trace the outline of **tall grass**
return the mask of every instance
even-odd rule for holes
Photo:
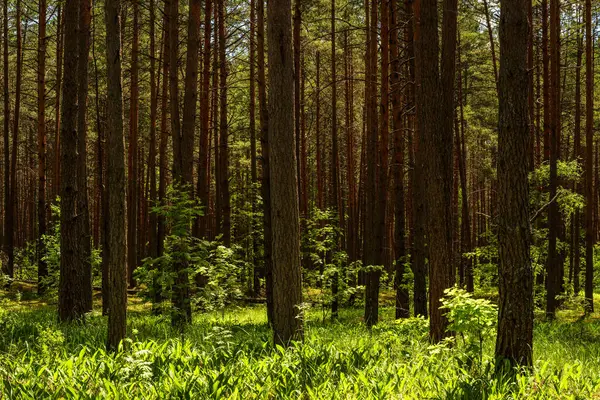
[[[322,324],[318,312],[308,315],[306,340],[288,349],[272,347],[264,310],[260,307],[246,307],[198,316],[183,336],[171,330],[168,319],[154,316],[140,308],[129,313],[129,340],[120,352],[109,354],[104,351],[106,319],[96,312],[89,315],[84,324],[62,325],[57,322],[54,307],[40,306],[34,309],[18,309],[5,302],[0,305],[0,399],[118,398],[171,399],[583,399],[600,398],[600,325],[596,321],[537,323],[535,330],[535,367],[532,373],[522,373],[511,379],[495,376],[492,366],[493,343],[486,343],[483,362],[476,361],[458,344],[430,345],[427,338],[427,320],[417,319],[395,322],[390,319],[391,310],[384,310],[385,320],[369,332],[361,323],[358,309],[344,309],[338,322]]]

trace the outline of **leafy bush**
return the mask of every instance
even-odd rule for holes
[[[478,361],[480,368],[483,364],[483,359],[484,341],[492,338],[495,333],[495,327],[498,313],[496,305],[485,299],[477,299],[463,289],[456,287],[444,290],[445,295],[442,299],[442,304],[441,309],[447,310],[446,315],[449,322],[448,331],[455,332],[460,339],[470,364],[472,365],[474,361]]]
[[[188,190],[179,186],[169,186],[164,204],[155,206],[152,211],[164,217],[171,232],[166,238],[163,254],[155,258],[146,258],[141,267],[136,269],[136,277],[143,288],[141,295],[147,300],[156,302],[157,298],[161,299],[160,307],[164,310],[171,307],[171,301],[177,273],[175,267],[184,264],[189,278],[187,285],[191,287],[197,283],[198,288],[193,292],[193,304],[204,310],[221,309],[241,296],[241,284],[238,279],[240,271],[245,267],[244,262],[238,255],[235,248],[228,248],[217,242],[210,242],[192,237],[190,227],[196,217],[202,215],[202,207],[197,200],[191,198]]]

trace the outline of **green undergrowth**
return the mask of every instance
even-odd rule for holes
[[[106,319],[96,311],[88,315],[84,323],[73,325],[62,325],[57,322],[55,306],[40,304],[34,308],[18,307],[16,300],[0,300],[0,399],[91,398],[198,399],[583,399],[600,398],[600,324],[595,320],[536,322],[534,347],[535,367],[532,373],[520,373],[513,377],[495,375],[493,369],[493,339],[485,342],[482,357],[474,357],[458,338],[439,345],[429,345],[426,320],[414,318],[397,322],[392,320],[393,310],[383,309],[383,321],[370,331],[361,323],[361,309],[343,309],[337,322],[323,322],[319,310],[309,312],[306,325],[306,340],[287,349],[272,347],[264,310],[260,305],[198,315],[183,335],[171,330],[168,317],[151,316],[146,307],[138,306],[130,309],[128,332],[130,336],[123,350],[115,354],[108,354],[104,351]]]

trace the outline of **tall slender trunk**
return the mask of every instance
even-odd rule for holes
[[[249,75],[250,79],[249,88],[249,117],[250,139],[251,182],[250,192],[251,210],[251,229],[253,277],[252,278],[252,294],[257,298],[260,294],[260,283],[261,271],[258,265],[258,257],[259,245],[256,230],[257,194],[257,169],[256,134],[256,46],[255,38],[256,36],[256,0],[251,0],[250,5],[250,29],[249,52]]]
[[[293,5],[294,9],[293,14],[293,46],[294,68],[294,121],[295,143],[297,177],[298,185],[298,199],[300,211],[303,209],[302,200],[302,188],[300,170],[300,129],[301,125],[300,104],[300,92],[301,70],[300,66],[301,52],[301,25],[302,19],[301,0],[294,0]]]
[[[586,126],[585,171],[586,205],[585,215],[586,225],[586,249],[585,260],[586,264],[585,277],[585,288],[586,310],[589,314],[594,311],[593,295],[594,241],[594,227],[593,222],[594,206],[593,175],[593,137],[594,121],[593,117],[594,107],[594,78],[592,44],[593,46],[591,0],[586,0],[585,5],[586,52]]]
[[[14,269],[14,260],[15,256],[14,252],[15,232],[20,232],[20,225],[18,220],[19,210],[17,198],[19,185],[18,184],[17,164],[19,144],[20,124],[21,91],[22,87],[22,68],[23,60],[22,41],[23,43],[21,21],[22,15],[21,0],[17,0],[16,5],[16,37],[17,44],[15,102],[15,106],[13,123],[12,148],[12,153],[10,169],[11,174],[9,194],[10,192],[9,204],[7,208],[7,219],[9,226],[7,240],[8,245],[6,249],[8,258],[8,264],[9,276],[13,277]]]
[[[465,281],[461,281],[461,285],[465,285],[468,292],[474,292],[473,267],[473,259],[464,255],[472,251],[472,244],[469,203],[469,199],[467,187],[467,176],[466,169],[467,155],[465,135],[465,122],[463,102],[462,75],[461,69],[462,63],[460,41],[460,34],[459,37],[459,44],[457,53],[459,70],[458,77],[458,100],[460,116],[460,131],[455,132],[456,142],[456,151],[458,152],[460,184],[461,192],[461,263]]]
[[[573,159],[578,162],[583,161],[583,155],[581,149],[581,73],[583,54],[583,26],[577,29],[577,54],[575,84],[575,105],[574,128],[574,144]],[[581,226],[581,215],[580,210],[576,210],[572,222],[572,239],[571,250],[573,258],[571,273],[574,294],[578,295],[580,288],[580,284],[581,250],[581,242],[580,238]],[[578,194],[583,194],[582,186],[580,182],[574,183],[574,189]],[[579,22],[581,25],[581,18]]]
[[[315,92],[316,100],[315,98],[316,108],[316,126],[315,130],[316,142],[316,163],[317,185],[317,198],[316,205],[319,210],[323,210],[325,205],[324,200],[323,158],[322,151],[321,128],[321,101],[320,103],[321,96],[320,92],[321,88],[320,81],[320,52],[317,50],[316,57],[316,83]]]
[[[270,151],[271,175],[270,184],[272,189],[271,206],[273,211],[271,215],[273,232],[272,240],[273,270],[274,340],[275,344],[288,345],[293,340],[302,338],[303,321],[299,307],[302,301],[300,257],[299,217],[296,164],[294,147],[293,86],[293,61],[291,15],[291,0],[278,0],[268,2],[268,30],[269,46],[268,50],[269,68],[269,122],[268,131]]]
[[[222,229],[223,241],[226,246],[229,246],[231,242],[231,212],[230,199],[229,176],[229,132],[227,116],[228,111],[227,102],[227,75],[226,42],[225,0],[218,0],[219,29],[219,67],[220,95],[219,99],[220,106],[219,110],[220,114],[219,125],[220,134],[219,151],[219,173],[221,193],[221,203]]]
[[[126,336],[127,302],[126,280],[127,276],[126,263],[126,246],[125,153],[123,123],[123,105],[121,81],[121,49],[120,42],[121,30],[119,18],[121,4],[119,0],[106,0],[105,5],[107,80],[107,154],[107,188],[106,192],[108,206],[107,225],[108,247],[106,251],[108,262],[109,293],[108,300],[108,325],[107,346],[109,350],[117,350],[120,343]]]
[[[348,254],[350,263],[358,260],[358,242],[359,224],[356,191],[355,160],[355,142],[353,98],[353,91],[354,87],[352,77],[352,51],[350,46],[349,35],[348,31],[344,31],[344,64],[345,86],[345,117],[346,139],[346,176],[348,192],[348,218],[346,228],[346,250]],[[349,282],[353,287],[357,283],[355,277],[352,277]]]
[[[558,186],[558,171],[557,164],[559,156],[560,112],[560,12],[559,0],[550,0],[550,108],[549,116],[550,144],[550,183],[549,187],[550,203],[548,210],[548,247],[546,287],[547,291],[546,304],[546,315],[552,319],[555,315],[558,304],[557,297],[560,291],[561,282],[560,269],[561,257],[557,248],[557,243],[560,227],[560,219],[558,203],[554,200],[557,194]]]
[[[210,182],[208,178],[210,168],[209,157],[210,149],[209,145],[210,131],[210,76],[211,32],[212,0],[205,0],[204,19],[204,35],[202,85],[200,105],[200,129],[199,152],[198,179],[197,190],[200,202],[204,209],[204,215],[198,218],[198,237],[205,237],[208,229],[209,213],[209,200]]]
[[[63,86],[62,82],[63,74],[63,57],[64,35],[64,24],[65,14],[62,10],[61,3],[58,4],[57,19],[57,35],[56,40],[57,44],[56,51],[56,78],[55,117],[55,130],[54,159],[52,195],[52,201],[55,201],[57,196],[59,195],[61,183],[60,158],[60,139],[61,117],[61,95]]]
[[[406,257],[405,234],[405,205],[404,182],[404,162],[405,128],[403,121],[401,77],[401,65],[398,39],[400,27],[399,16],[399,4],[392,2],[389,12],[392,32],[390,36],[390,51],[392,71],[391,75],[392,103],[392,114],[394,146],[393,164],[394,198],[394,250],[395,272],[394,284],[396,292],[396,309],[395,314],[396,318],[408,318],[410,314],[409,295],[404,279]]]
[[[364,266],[378,266],[382,258],[379,253],[382,227],[378,225],[377,215],[378,197],[377,174],[378,154],[377,91],[377,33],[378,15],[376,2],[370,2],[366,0],[366,12],[369,16],[367,24],[367,54],[365,58],[366,66],[366,87],[365,92],[366,100],[366,165],[365,184],[366,198],[364,246]],[[365,273],[365,323],[369,328],[378,322],[378,305],[379,283],[381,270],[373,270]]]
[[[42,238],[46,233],[47,228],[46,221],[46,216],[47,212],[46,205],[46,135],[45,112],[45,78],[46,36],[46,31],[47,5],[46,0],[39,0],[38,24],[37,89],[37,100],[38,154],[38,234],[37,251],[38,273],[38,293],[42,295],[45,291],[45,280],[48,275],[48,271],[47,264],[44,257],[44,246]]]
[[[87,112],[88,90],[88,68],[91,34],[91,0],[79,0],[80,4],[79,26],[78,61],[78,110],[77,121],[78,143],[77,165],[78,193],[77,203],[78,223],[78,236],[81,261],[84,271],[84,297],[86,310],[91,311],[93,307],[92,290],[91,242],[89,204],[88,200],[87,147]]]
[[[541,6],[542,8],[542,52],[543,74],[543,118],[544,122],[543,139],[543,160],[548,161],[550,157],[550,78],[550,59],[548,49],[548,0],[542,0]]]
[[[495,41],[494,39],[489,8],[487,0],[483,0],[484,13],[489,40],[492,59],[492,62],[496,91],[498,94],[498,72],[496,50]]]
[[[160,204],[164,204],[168,177],[167,156],[167,145],[169,136],[168,123],[167,124],[169,95],[168,93],[169,85],[170,63],[168,14],[165,11],[163,19],[163,55],[162,76],[163,80],[161,98],[160,144],[159,145],[159,179],[158,198]],[[157,248],[158,256],[162,256],[164,249],[164,242],[166,235],[166,223],[164,215],[159,215],[157,222]]]
[[[155,0],[150,0],[149,9],[149,31],[150,41],[149,46],[150,68],[150,136],[148,165],[149,173],[149,197],[147,203],[149,209],[157,200],[157,188],[156,169],[157,125],[158,105],[159,77],[157,77],[155,23],[156,25],[156,9]],[[157,213],[150,211],[148,216],[149,222],[149,253],[149,257],[154,258],[158,257]],[[158,65],[160,68],[160,58]]]
[[[183,173],[186,184],[192,185],[193,157],[193,150],[197,100],[198,96],[198,59],[200,47],[200,30],[201,5],[200,0],[191,0],[189,8],[186,62],[185,89],[183,109],[182,134],[181,132],[183,163]]]
[[[176,184],[185,185],[191,184],[191,172],[192,164],[190,153],[193,149],[192,143],[187,136],[188,132],[184,136],[181,129],[181,125],[178,100],[179,96],[179,84],[177,67],[178,63],[178,36],[179,0],[169,0],[164,7],[168,7],[169,45],[169,55],[171,71],[169,78],[170,90],[171,132],[173,147],[173,180]],[[189,293],[188,270],[187,261],[179,260],[175,263],[173,272],[175,275],[172,300],[174,308],[171,319],[173,326],[180,328],[191,321],[192,313]],[[177,251],[185,252],[185,248],[181,248]]]
[[[96,35],[96,16],[95,13],[93,17],[94,25],[94,37],[92,40],[92,53],[94,68],[96,121],[97,136],[97,194],[99,197],[99,209],[97,213],[97,229],[102,231],[97,233],[101,236],[101,256],[102,262],[101,266],[102,294],[102,314],[107,316],[109,297],[108,258],[107,254],[108,242],[108,203],[106,179],[106,159],[105,144],[106,142],[104,126],[101,121],[100,102],[99,81],[95,42]]]
[[[265,279],[267,304],[267,312],[268,322],[273,325],[274,319],[273,278],[272,238],[271,219],[271,198],[269,144],[269,119],[266,91],[265,56],[264,0],[258,0],[257,21],[257,42],[258,92],[260,123],[260,132],[262,171],[261,193],[263,200],[264,256]]]
[[[340,199],[339,154],[338,148],[337,117],[337,86],[336,61],[335,0],[331,0],[331,77],[332,81],[331,86],[332,90],[331,95],[332,106],[331,117],[331,171],[331,188],[329,206],[333,214],[333,219],[332,223],[335,225],[341,225],[341,218],[339,214],[341,208],[339,204]],[[339,273],[334,273],[331,278],[332,300],[331,306],[332,318],[337,318],[339,305],[338,295],[339,283]],[[336,238],[335,251],[339,246],[339,238]]]
[[[137,256],[138,234],[137,224],[138,204],[138,140],[139,106],[139,67],[138,63],[139,49],[139,4],[138,0],[132,0],[133,10],[132,44],[131,53],[130,101],[129,110],[129,135],[128,158],[128,177],[127,200],[127,282],[129,287],[132,288],[136,285],[134,277],[134,272],[138,263]]]
[[[417,119],[420,112],[416,99],[416,83],[420,78],[420,72],[416,69],[415,42],[420,41],[420,34],[419,25],[415,23],[415,17],[420,12],[419,4],[406,0],[405,5],[409,13],[409,21],[406,28],[409,75],[409,82],[411,82],[407,87],[407,99],[416,111],[410,117],[413,127],[412,144],[409,148],[413,156],[413,163],[410,168],[409,179],[412,191],[412,234],[411,265],[414,277],[414,314],[418,316],[427,316],[427,294],[426,277],[427,271],[425,263],[425,207],[423,195],[423,186],[421,177],[424,170],[424,159],[423,136],[420,131]]]
[[[61,235],[60,242],[61,256],[59,290],[59,320],[66,321],[82,318],[87,309],[84,292],[85,284],[85,274],[79,241],[77,204],[78,196],[78,169],[72,167],[77,165],[77,154],[79,137],[77,129],[78,103],[78,88],[77,71],[79,54],[78,50],[79,18],[80,9],[78,0],[68,0],[65,4],[65,41],[64,64],[65,76],[63,82],[62,120],[60,133],[61,139],[60,157],[61,163],[61,213],[60,217]]]
[[[3,233],[4,241],[3,246],[4,250],[8,253],[13,244],[13,225],[12,221],[13,215],[11,206],[10,183],[10,145],[9,141],[10,133],[10,119],[9,74],[8,37],[8,0],[4,0],[3,7],[3,73],[4,77],[3,82],[4,112],[3,130],[4,146],[4,209],[5,209]],[[9,264],[3,265],[3,269],[6,274],[13,277],[13,267]]]

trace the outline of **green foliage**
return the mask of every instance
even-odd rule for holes
[[[456,333],[458,338],[460,338],[469,364],[471,365],[477,360],[479,367],[483,366],[483,359],[484,341],[493,337],[497,318],[497,306],[485,299],[477,299],[463,289],[455,287],[444,290],[445,296],[441,300],[443,305],[439,308],[447,310],[446,315],[449,322],[448,331]]]
[[[305,269],[305,280],[308,284],[323,288],[330,288],[336,280],[338,288],[338,292],[335,298],[330,290],[322,290],[318,292],[307,292],[305,296],[315,303],[321,304],[322,318],[326,318],[328,307],[337,297],[338,303],[346,303],[355,298],[362,292],[362,288],[352,284],[356,278],[363,265],[360,261],[349,262],[347,253],[341,249],[340,242],[344,234],[337,221],[337,215],[331,210],[320,210],[315,207],[312,218],[305,221],[307,228],[304,237],[305,247],[314,269]]]
[[[239,247],[228,248],[217,242],[210,242],[193,237],[191,233],[191,225],[196,217],[202,215],[202,207],[196,199],[192,199],[187,189],[177,186],[168,186],[165,203],[152,208],[154,212],[164,217],[171,233],[166,237],[163,254],[155,258],[145,258],[142,266],[136,269],[136,277],[142,286],[141,296],[153,302],[158,294],[163,301],[159,304],[163,309],[170,308],[177,274],[176,267],[182,265],[188,274],[189,280],[186,284],[191,287],[197,282],[201,283],[193,295],[193,303],[203,310],[221,309],[241,297],[241,284],[238,279],[240,271],[246,266],[240,256]]]
[[[535,328],[535,363],[531,373],[520,372],[511,382],[489,370],[477,371],[466,367],[461,346],[430,345],[428,337],[428,321],[420,317],[394,321],[390,316],[393,310],[383,309],[383,321],[371,330],[356,323],[361,311],[343,309],[336,324],[312,324],[306,333],[306,340],[287,349],[269,345],[270,332],[263,307],[250,307],[198,316],[183,340],[164,317],[151,315],[147,310],[135,309],[128,322],[129,345],[114,354],[104,351],[106,319],[97,312],[91,314],[84,324],[62,325],[57,322],[53,306],[19,309],[15,302],[4,302],[0,307],[0,397],[9,399],[84,398],[135,399],[385,399],[591,399],[600,391],[600,361],[597,355],[600,350],[600,324],[593,321],[574,323],[557,322],[537,324]],[[484,347],[485,357],[491,357],[492,349]]]
[[[204,243],[205,247],[208,251],[205,259],[201,259],[196,266],[195,274],[204,277],[205,281],[194,296],[195,304],[202,310],[209,311],[217,309],[223,310],[228,305],[241,298],[242,294],[242,287],[238,277],[240,271],[244,269],[246,263],[241,258],[239,253],[240,249],[239,247],[228,248],[216,242]]]

